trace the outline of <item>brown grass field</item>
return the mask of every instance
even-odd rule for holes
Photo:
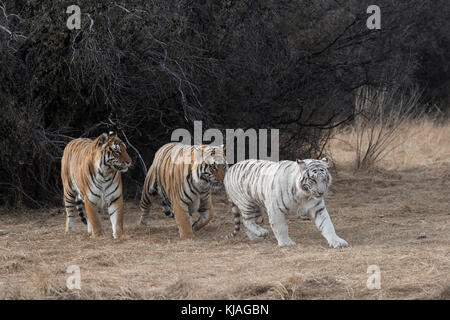
[[[23,210],[0,213],[0,298],[7,299],[450,299],[450,126],[437,124],[428,121],[404,128],[398,136],[399,147],[385,156],[376,169],[360,172],[353,170],[353,137],[350,131],[339,132],[329,146],[329,153],[337,167],[332,173],[335,181],[325,201],[338,234],[349,242],[352,247],[343,249],[330,249],[311,221],[306,221],[293,216],[288,217],[290,234],[297,246],[279,248],[272,233],[264,240],[251,243],[242,232],[234,239],[223,238],[233,230],[233,218],[223,191],[214,196],[216,216],[211,223],[189,240],[180,240],[175,221],[164,216],[159,205],[154,205],[150,228],[144,229],[136,226],[138,208],[135,203],[126,203],[125,238],[114,241],[110,235],[110,224],[106,217],[102,224],[107,235],[98,239],[89,239],[83,224],[77,221],[77,230],[70,236],[65,236],[63,207],[37,211]],[[81,270],[81,290],[69,290],[66,286],[68,265],[78,265]],[[381,271],[381,288],[377,290],[366,289],[367,271],[369,265],[377,265]],[[265,217],[264,225],[270,230]]]

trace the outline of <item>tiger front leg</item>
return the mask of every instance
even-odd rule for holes
[[[288,226],[285,218],[285,214],[281,210],[277,208],[271,208],[268,212],[270,225],[278,242],[278,246],[292,246],[296,244],[289,236],[288,231]]]
[[[89,221],[89,219],[86,219],[87,229],[88,234],[90,235],[92,231],[92,227]],[[97,208],[97,215],[100,221],[101,218],[102,210],[101,208]]]
[[[172,209],[173,209],[174,216],[179,228],[180,238],[185,239],[183,238],[188,238],[193,236],[193,232],[192,228],[191,221],[188,211],[188,207],[185,205],[181,204],[179,200],[178,201],[174,201]]]
[[[317,208],[311,209],[310,212],[311,219],[314,220],[316,226],[328,243],[331,248],[335,248],[348,247],[349,245],[346,241],[338,236],[335,231],[333,224],[323,201],[322,204]]]
[[[122,237],[124,233],[123,230],[123,198],[121,193],[117,198],[111,200],[108,204],[108,212],[112,228],[114,240]]]
[[[200,202],[200,205],[198,211],[200,215],[199,219],[193,223],[192,227],[195,232],[199,230],[208,224],[214,216],[214,208],[213,208],[211,196],[208,197],[208,198]]]
[[[308,215],[308,210],[306,210],[301,206],[297,209],[296,216],[302,220],[311,220],[309,214]]]
[[[89,219],[87,219],[87,230],[88,234],[91,234],[92,230],[92,227],[89,221]]]

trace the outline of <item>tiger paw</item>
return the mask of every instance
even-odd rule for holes
[[[104,236],[104,233],[102,231],[98,231],[96,232],[92,232],[91,234],[91,238],[98,238]]]
[[[278,246],[293,246],[297,244],[293,241],[294,240],[289,239],[281,241],[278,242]]]
[[[70,223],[66,224],[65,233],[67,235],[73,233],[75,230],[75,226],[72,224],[68,224]]]
[[[244,226],[244,231],[249,239],[252,241],[260,240],[267,236],[268,235],[268,231],[262,228],[261,229],[267,232],[265,233],[260,230],[254,231],[253,231]]]
[[[269,233],[268,230],[264,229],[265,228],[261,228],[255,233],[257,236],[258,237],[263,238],[267,237]]]
[[[329,242],[329,246],[332,248],[336,248],[349,247],[349,244],[343,239],[339,237],[337,237],[335,238]]]
[[[117,231],[116,234],[113,234],[113,238],[116,239],[122,239],[124,235],[123,231]]]
[[[194,236],[194,235],[192,232],[190,233],[181,234],[180,237],[182,239],[186,239],[193,238]]]
[[[148,227],[148,220],[141,217],[138,222],[138,226],[144,227]]]

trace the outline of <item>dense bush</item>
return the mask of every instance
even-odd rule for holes
[[[448,6],[445,0],[396,2],[384,0],[379,2],[382,12],[382,30],[367,30],[367,1],[319,1],[255,0],[251,1],[161,0],[150,1],[138,0],[120,2],[96,1],[25,0],[0,2],[0,99],[2,136],[0,142],[0,201],[9,204],[21,202],[33,206],[61,202],[59,170],[62,151],[69,139],[82,136],[93,137],[112,127],[136,149],[131,154],[135,163],[125,182],[131,195],[138,194],[144,175],[136,150],[140,152],[148,166],[156,149],[170,140],[171,130],[181,127],[192,129],[193,120],[202,120],[205,128],[279,128],[282,136],[281,158],[316,156],[321,154],[331,128],[351,120],[354,114],[353,92],[363,85],[387,87],[393,84],[407,87],[418,82],[434,103],[443,97],[441,91],[428,90],[449,83],[449,61]],[[76,2],[82,9],[82,30],[68,30],[66,8]]]

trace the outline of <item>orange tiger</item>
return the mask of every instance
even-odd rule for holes
[[[150,196],[157,193],[161,196],[166,215],[174,215],[179,228],[180,238],[193,236],[193,231],[197,231],[210,222],[214,215],[214,210],[211,197],[211,188],[221,188],[227,167],[224,156],[224,146],[211,146],[207,145],[191,146],[178,143],[170,143],[163,146],[156,152],[155,157],[146,177],[140,203],[141,215],[139,224],[147,226],[148,213],[151,203]],[[201,216],[192,224],[192,215],[196,211]]]
[[[123,235],[123,202],[121,172],[126,172],[131,164],[131,159],[126,150],[125,145],[112,130],[109,134],[104,133],[95,139],[80,138],[70,141],[65,148],[61,163],[61,175],[64,192],[64,203],[66,210],[66,234],[74,230],[74,219],[76,212],[75,207],[83,223],[87,224],[87,231],[94,237],[101,235],[102,231],[98,215],[106,204],[112,227],[114,239]]]

